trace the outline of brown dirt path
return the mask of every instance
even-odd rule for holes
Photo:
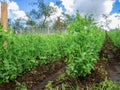
[[[116,47],[109,37],[107,35],[107,38],[104,46],[102,50],[104,51],[101,53],[104,53],[103,56],[104,57],[108,59],[108,69],[109,75],[112,80],[116,82],[120,82],[120,48]]]
[[[0,90],[15,90],[16,86],[16,82],[20,85],[24,84],[23,83],[27,84],[28,90],[42,90],[48,82],[48,81],[52,80],[61,72],[65,70],[65,64],[64,62],[65,58],[62,58],[58,61],[56,61],[52,63],[46,65],[40,66],[39,66],[35,69],[25,73],[26,74],[20,75],[22,76],[17,77],[17,79],[13,81],[11,81],[8,83],[4,83],[0,85]]]

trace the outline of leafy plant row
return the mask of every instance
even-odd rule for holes
[[[112,40],[117,47],[120,47],[120,30],[118,29],[108,32],[109,35]]]
[[[5,39],[5,37],[3,34],[2,38],[3,36],[2,40],[3,39],[0,46],[1,46],[0,49],[0,82],[2,82],[16,78],[16,76],[23,72],[27,71],[33,68],[39,64],[46,64],[52,61],[57,60],[60,58],[61,58],[61,51],[59,49],[60,43],[60,39],[56,39],[60,37],[59,35],[50,35],[50,36],[38,34],[34,34],[30,35],[30,34],[21,35],[17,35],[11,34],[11,36],[9,32],[9,34],[4,34],[7,35]],[[4,44],[5,40],[6,41],[8,45],[6,47]]]
[[[93,23],[88,21],[88,17],[82,18],[78,13],[76,16],[76,19],[69,25],[68,30],[69,28],[69,33],[63,34],[52,34],[48,35],[40,34],[21,34],[23,35],[17,34],[13,34],[10,32],[2,32],[4,31],[0,30],[0,82],[1,83],[14,79],[20,74],[26,71],[30,70],[35,67],[39,65],[46,64],[56,60],[58,60],[62,57],[66,56],[67,57],[66,61],[67,67],[67,74],[73,77],[84,76],[90,73],[90,71],[94,68],[94,64],[97,62],[98,58],[98,53],[100,50],[103,44],[105,37],[105,33],[101,30],[96,27]]]
[[[97,61],[99,57],[98,53],[101,49],[103,45],[105,38],[105,32],[96,27],[94,21],[93,23],[93,19],[89,16],[85,16],[85,18],[82,18],[77,12],[76,17],[76,18],[68,27],[69,31],[73,36],[71,43],[71,45],[69,45],[68,51],[68,55],[69,57],[67,61],[67,73],[71,76],[73,77],[84,76],[88,74],[90,74],[91,70],[94,69],[94,65]]]

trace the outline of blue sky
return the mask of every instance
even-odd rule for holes
[[[111,13],[117,13],[115,12],[120,13],[120,4],[119,0],[118,0],[113,4],[113,8]]]
[[[31,4],[33,2],[37,0],[11,0],[15,2],[19,5],[20,10],[24,10],[26,12],[30,11],[33,7],[34,8]]]
[[[19,6],[20,9],[26,11],[24,12],[29,12],[32,8],[36,8],[36,7],[31,5],[31,3],[36,1],[38,0],[12,0],[10,1],[15,1]],[[116,13],[117,11],[117,14],[120,10],[120,4],[119,0],[116,0],[116,1],[113,6],[113,8],[111,12],[112,13]],[[60,0],[44,0],[47,5],[51,2],[55,2]]]
[[[57,17],[62,15],[62,12],[64,12],[70,15],[74,15],[76,12],[76,10],[78,10],[82,16],[83,16],[87,14],[93,14],[96,21],[99,22],[103,22],[105,21],[103,17],[103,14],[109,15],[108,18],[110,21],[111,19],[111,23],[110,27],[113,28],[114,28],[120,24],[120,19],[119,19],[115,16],[119,16],[120,18],[120,0],[60,0],[61,1],[62,1],[61,7],[58,7],[54,4],[56,1],[60,1],[58,0],[44,0],[45,4],[49,5],[49,4],[53,6],[53,7],[57,7],[57,12],[52,16],[50,18],[54,20],[53,18],[57,18]],[[34,8],[36,9],[37,7],[31,5],[31,3],[38,1],[36,0],[5,0],[7,1],[9,5],[8,6],[9,9],[8,9],[9,18],[13,19],[22,18],[27,19],[26,13],[30,11]],[[50,3],[51,2],[52,2],[54,3]]]
[[[37,1],[38,0],[36,0],[11,0],[14,1],[19,5],[20,9],[26,11],[24,12],[29,12],[32,8],[36,8],[34,4],[34,6],[30,4]],[[59,0],[44,0],[44,1],[48,6],[50,2],[55,2]]]

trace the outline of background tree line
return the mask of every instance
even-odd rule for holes
[[[32,3],[32,5],[38,6],[37,7],[37,9],[33,9],[29,12],[27,14],[28,20],[25,20],[21,18],[16,19],[15,21],[11,23],[11,21],[9,18],[9,26],[10,24],[16,33],[16,31],[19,32],[43,32],[45,33],[49,31],[50,32],[58,32],[58,21],[57,17],[54,21],[55,22],[51,22],[49,19],[50,17],[56,13],[57,13],[57,9],[56,8],[49,5],[45,4],[45,1],[43,0],[37,0],[37,1]],[[61,30],[66,30],[67,28],[68,23],[69,23],[74,19],[71,16],[63,12],[62,11],[62,15],[58,17],[60,17],[60,24]],[[60,6],[62,2],[60,1],[58,1],[54,4],[59,7],[60,7]],[[65,19],[61,19],[61,17],[63,18]]]

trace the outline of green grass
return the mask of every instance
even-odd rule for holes
[[[94,83],[95,84],[91,84],[91,86],[87,85],[84,87],[84,89],[79,86],[73,86],[69,84],[65,83],[63,83],[60,85],[53,88],[52,85],[52,81],[48,82],[48,84],[46,86],[47,89],[54,90],[60,90],[61,87],[63,89],[61,90],[66,90],[64,89],[69,87],[70,90],[120,90],[120,83],[114,83],[113,81],[106,79],[104,79],[106,80],[98,84]]]
[[[115,30],[108,32],[109,35],[112,40],[117,47],[120,47],[120,30],[119,29],[115,29]]]

